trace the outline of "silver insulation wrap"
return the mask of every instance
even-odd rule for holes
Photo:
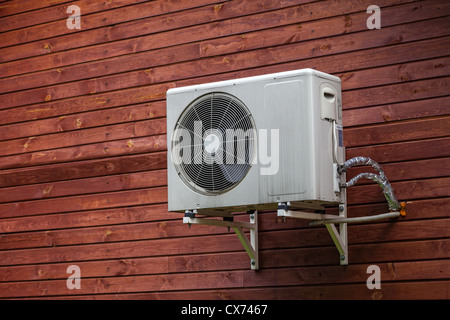
[[[349,167],[371,165],[379,174],[367,173],[363,173],[359,174],[350,180],[345,184],[345,187],[349,187],[354,185],[359,179],[364,178],[369,179],[376,182],[381,188],[388,203],[389,209],[392,211],[396,211],[400,210],[400,205],[395,195],[392,187],[383,170],[380,165],[371,159],[367,157],[358,156],[348,160],[338,169],[339,173],[346,172]]]

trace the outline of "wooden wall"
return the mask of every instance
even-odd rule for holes
[[[0,1],[0,298],[175,299],[448,299],[450,283],[449,219],[450,205],[450,95],[450,3],[445,0],[360,0],[356,1],[268,0],[192,0],[30,1]],[[308,67],[336,75],[343,79],[344,137],[348,158],[359,155],[368,156],[382,164],[400,201],[407,201],[407,218],[349,227],[349,266],[340,266],[338,254],[325,227],[309,227],[305,221],[289,219],[282,223],[273,212],[260,213],[260,271],[249,270],[249,260],[236,236],[224,228],[182,225],[181,215],[167,212],[165,93],[168,88]],[[387,212],[387,205],[377,184],[362,182],[348,190],[351,217]],[[81,30],[66,28],[66,8],[73,3],[81,7]],[[381,29],[368,30],[366,8],[373,3],[381,7]],[[378,265],[381,270],[381,289],[369,290],[366,285],[368,265]],[[81,289],[67,289],[68,265],[78,265],[81,270]],[[364,169],[354,169],[349,177]]]

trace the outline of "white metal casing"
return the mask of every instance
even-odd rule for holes
[[[200,210],[207,214],[208,209],[221,209],[232,212],[254,209],[276,208],[277,202],[290,202],[300,207],[311,207],[339,203],[339,191],[336,192],[337,179],[336,166],[333,161],[333,119],[340,132],[336,132],[337,142],[336,151],[339,162],[343,162],[345,158],[342,140],[342,115],[340,78],[311,69],[301,69],[292,71],[190,86],[170,89],[167,94],[168,178],[168,211]],[[201,96],[211,92],[224,92],[236,97],[246,105],[253,117],[257,132],[261,129],[279,129],[279,169],[275,175],[261,175],[261,168],[267,167],[258,160],[250,169],[242,181],[234,188],[220,195],[204,195],[196,192],[187,186],[178,175],[171,158],[171,139],[179,117],[192,101]],[[259,158],[259,146],[258,144],[256,154]]]

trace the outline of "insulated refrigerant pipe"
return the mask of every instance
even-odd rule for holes
[[[378,173],[378,175],[370,173],[362,173],[353,178],[342,186],[346,188],[352,186],[361,178],[366,178],[375,181],[381,188],[386,199],[388,203],[389,209],[392,211],[396,211],[402,209],[398,201],[395,196],[393,189],[383,170],[380,165],[373,160],[367,157],[358,156],[348,160],[342,165],[338,169],[338,173],[346,172],[350,167],[359,166],[369,165],[373,167]]]
[[[347,218],[341,218],[331,219],[315,220],[310,222],[309,224],[310,226],[327,224],[338,223],[362,223],[374,221],[384,219],[388,219],[395,218],[401,216],[401,212],[388,212],[390,213],[386,213],[370,216],[361,217]]]

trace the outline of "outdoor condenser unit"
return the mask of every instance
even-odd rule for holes
[[[250,258],[252,269],[258,269],[258,229],[257,210],[277,209],[278,216],[310,219],[335,218],[346,218],[345,189],[340,188],[345,181],[345,173],[338,173],[338,164],[345,161],[342,131],[341,85],[338,77],[310,69],[292,71],[171,89],[167,93],[168,177],[168,211],[185,212],[184,223],[223,226],[234,229]],[[341,255],[341,264],[347,264],[346,224],[341,224],[339,233],[333,225],[327,227]],[[249,213],[250,223],[234,221],[234,213],[243,211]],[[325,206],[339,205],[339,215],[325,215]],[[250,239],[243,233],[243,228],[250,229]]]
[[[344,162],[344,150],[342,136],[341,87],[340,78],[311,69],[292,71],[171,89],[167,93],[168,171],[168,211],[196,210],[200,213],[213,215],[219,211],[232,212],[254,209],[264,209],[277,208],[278,203],[289,203],[293,206],[319,209],[324,205],[335,204],[340,202],[339,179],[336,168],[336,161]]]
[[[342,266],[348,264],[347,224],[366,222],[406,215],[406,203],[398,203],[391,186],[380,165],[370,158],[359,156],[345,161],[342,128],[341,82],[338,77],[310,69],[298,70],[171,89],[167,93],[168,175],[168,211],[185,212],[183,222],[189,225],[194,224],[225,226],[234,230],[251,260],[251,269],[259,269],[257,210],[276,209],[279,217],[311,219],[310,225],[325,225],[339,253]],[[381,187],[388,203],[390,212],[371,216],[347,218],[346,188],[355,184],[361,177],[375,181]],[[352,166],[371,166],[379,173],[360,173],[346,183],[346,171]],[[250,222],[235,221],[235,213],[244,211],[249,214]],[[338,207],[338,214],[331,214],[326,209],[331,206]],[[242,228],[251,230],[249,240]]]

